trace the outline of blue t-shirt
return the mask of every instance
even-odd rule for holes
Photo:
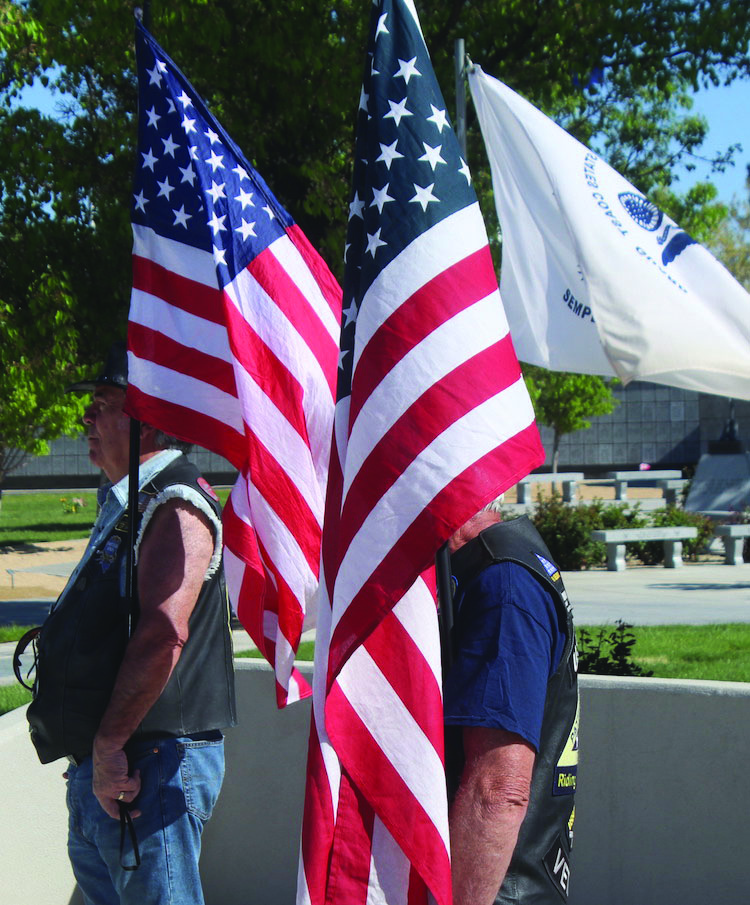
[[[490,565],[458,592],[454,601],[454,634],[456,651],[453,664],[444,683],[444,712],[446,725],[498,728],[518,734],[538,750],[548,682],[558,666],[566,644],[565,624],[556,607],[554,595],[524,566],[508,561]]]

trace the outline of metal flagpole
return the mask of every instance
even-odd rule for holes
[[[456,133],[464,161],[467,161],[466,130],[466,94],[465,71],[466,60],[464,38],[458,38],[455,42],[454,56],[456,103]]]
[[[439,605],[439,625],[443,673],[445,674],[452,664],[452,643],[451,638],[454,621],[453,604],[453,593],[450,562],[450,552],[447,541],[440,548],[436,555],[436,575]],[[466,93],[464,73],[465,69],[465,45],[463,37],[455,40],[455,52],[454,56],[455,70],[456,120],[455,129],[463,158],[467,159],[466,140]]]
[[[128,499],[127,505],[128,519],[128,544],[125,577],[125,598],[127,602],[131,633],[133,626],[134,605],[136,600],[135,577],[135,551],[137,523],[139,484],[140,436],[141,421],[131,417],[130,428]],[[150,21],[151,17],[150,0],[145,0],[143,8],[135,8],[134,13],[136,18],[143,22],[144,27],[150,30]]]
[[[134,552],[136,537],[139,487],[140,431],[141,423],[138,419],[131,418],[130,428],[128,499],[127,507],[128,515],[128,543],[125,578],[125,597],[127,601],[131,630],[133,621],[134,604],[136,599],[136,590],[134,586],[135,570],[135,559]]]

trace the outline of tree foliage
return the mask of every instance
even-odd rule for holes
[[[618,403],[611,390],[611,385],[600,376],[557,372],[526,364],[524,374],[538,423],[553,429],[553,471],[557,473],[558,467],[560,439],[566,434],[590,427],[589,418],[611,413]]]
[[[114,336],[124,332],[130,281],[130,184],[135,158],[137,88],[134,74],[133,3],[128,0],[0,0],[0,274],[5,304],[30,313],[35,289],[44,278],[67,289],[71,322],[90,366]],[[726,0],[653,0],[636,4],[622,0],[593,5],[569,0],[452,0],[433,5],[417,1],[428,45],[450,109],[453,95],[453,42],[463,36],[470,57],[520,92],[611,162],[633,183],[694,234],[721,215],[709,194],[678,195],[678,173],[699,155],[707,124],[690,112],[689,94],[695,87],[750,76],[750,6]],[[360,0],[181,0],[180,4],[153,0],[151,29],[337,273],[341,273],[355,121],[370,4]],[[469,156],[491,234],[495,215],[481,138],[469,107]],[[54,119],[18,107],[19,91],[38,80],[56,91],[58,112]],[[688,225],[678,215],[681,204],[692,219]],[[26,349],[32,359],[39,351],[28,339]],[[716,167],[727,166],[727,153],[716,158]]]
[[[718,259],[722,261],[735,278],[750,292],[750,181],[748,181],[746,197],[742,200],[735,200],[730,207],[728,214],[721,222],[708,241],[709,246]]]
[[[28,311],[19,310],[0,298],[0,493],[5,476],[21,464],[28,454],[41,454],[48,451],[47,442],[63,433],[72,433],[80,423],[82,404],[80,399],[64,397],[65,388],[77,374],[78,336],[72,317],[72,300],[68,288],[51,274],[44,274],[31,289]]]

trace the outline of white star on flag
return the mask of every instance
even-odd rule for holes
[[[382,161],[385,162],[387,168],[390,169],[392,161],[405,156],[395,149],[399,139],[397,139],[390,145],[380,144],[381,153],[377,160],[378,162]]]
[[[415,64],[416,62],[416,57],[413,57],[410,61],[399,60],[399,70],[394,74],[394,78],[402,76],[408,85],[411,76],[420,76],[421,74],[417,69]]]
[[[432,191],[435,185],[435,182],[426,187],[422,187],[414,183],[414,189],[416,194],[409,200],[412,202],[421,204],[423,211],[425,211],[429,203],[439,202],[439,198],[435,197]]]
[[[442,146],[431,147],[425,142],[423,142],[423,146],[426,152],[417,160],[429,162],[433,171],[439,163],[446,164],[446,162],[441,155]]]
[[[413,115],[412,112],[406,109],[406,104],[409,97],[404,97],[401,101],[397,102],[391,100],[387,100],[391,110],[384,115],[384,119],[393,118],[395,121],[396,126],[400,125],[400,121],[404,117]]]
[[[247,241],[247,238],[256,236],[255,229],[255,221],[249,223],[243,219],[240,227],[235,228],[235,231],[241,233],[243,240]]]
[[[242,211],[246,206],[254,207],[253,196],[253,192],[247,193],[241,187],[239,193],[234,200],[240,203]]]

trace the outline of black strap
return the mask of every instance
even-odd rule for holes
[[[14,673],[19,683],[28,690],[33,692],[34,688],[32,678],[32,684],[26,684],[36,670],[38,655],[36,640],[41,631],[41,626],[37,626],[27,631],[18,642],[14,651],[13,660],[13,667]],[[27,671],[25,677],[22,673],[22,665],[21,658],[29,644],[32,644],[33,658],[33,662]]]
[[[134,871],[138,869],[141,863],[140,855],[136,831],[133,822],[129,809],[129,805],[122,801],[118,801],[120,816],[120,862],[121,868],[125,871]],[[125,865],[124,860],[125,836],[126,828],[129,834],[133,852],[134,863]]]

